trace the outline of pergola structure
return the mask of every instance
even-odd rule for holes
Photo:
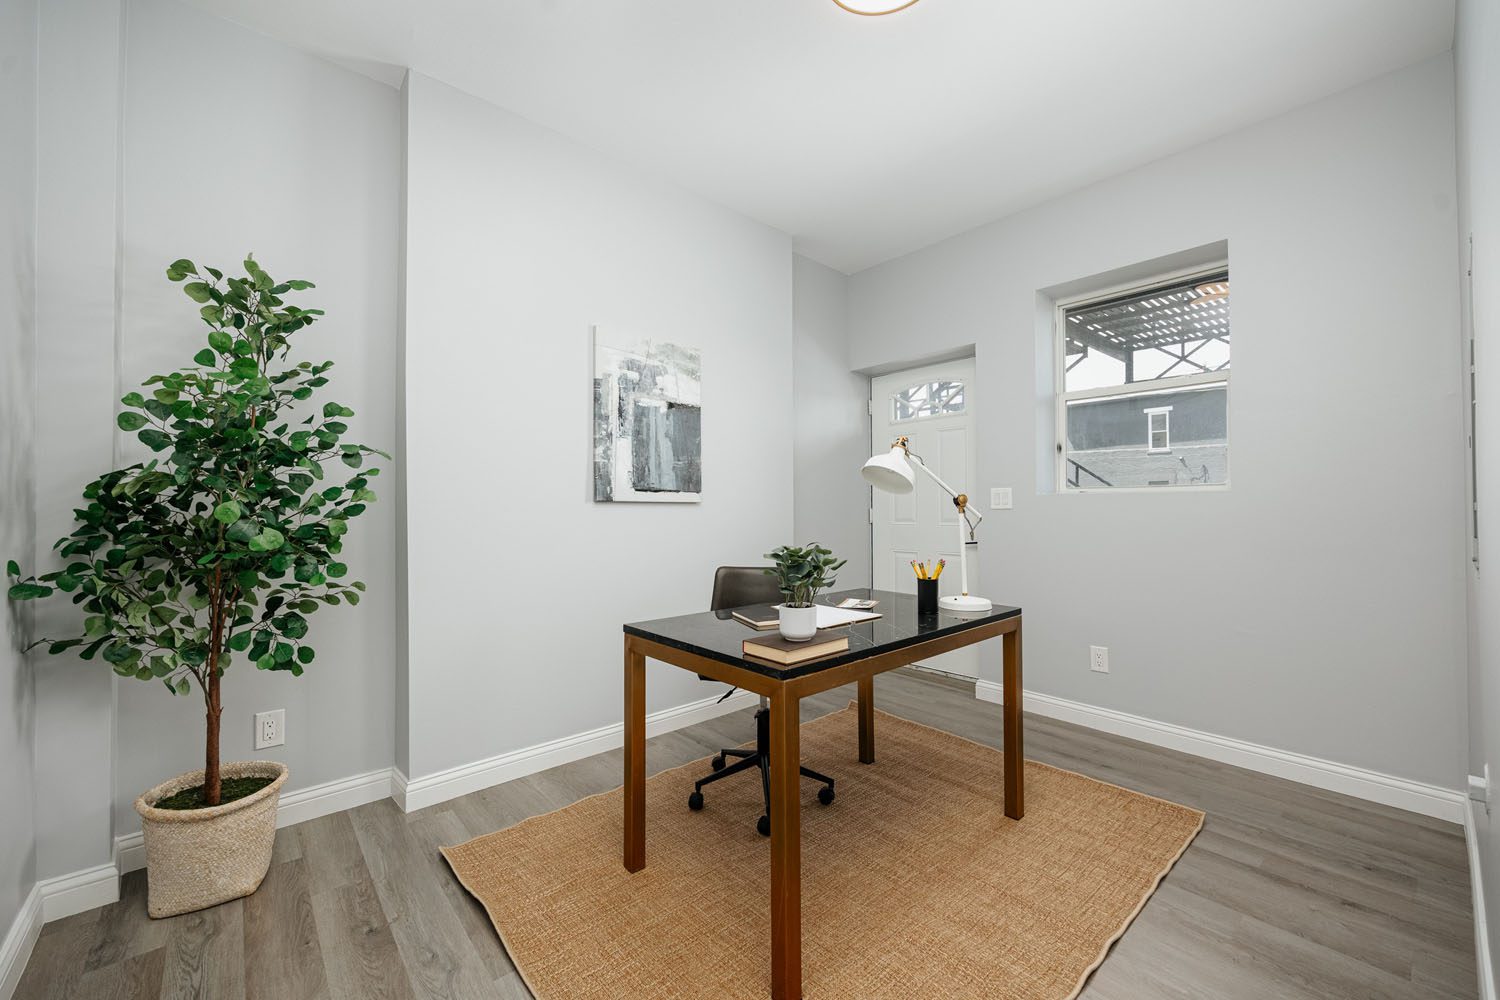
[[[1070,371],[1094,350],[1123,363],[1126,383],[1185,375],[1209,374],[1229,368],[1227,353],[1221,364],[1199,354],[1212,343],[1228,344],[1230,334],[1228,273],[1222,273],[1167,288],[1125,296],[1067,311],[1065,336],[1067,367]],[[1135,368],[1143,353],[1153,362],[1153,370],[1137,380]],[[1163,367],[1155,370],[1157,360]]]

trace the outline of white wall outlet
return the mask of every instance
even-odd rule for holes
[[[1012,509],[1012,488],[991,488],[990,493],[990,505],[991,509]]]
[[[280,709],[255,714],[254,749],[260,750],[285,744],[285,709]]]
[[[1090,669],[1095,672],[1109,673],[1108,651],[1107,647],[1094,645],[1096,646],[1090,646]]]

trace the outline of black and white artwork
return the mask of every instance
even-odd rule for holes
[[[701,496],[701,443],[700,350],[669,342],[643,338],[596,326],[594,330],[593,415],[593,467],[594,499],[598,502],[698,502]]]

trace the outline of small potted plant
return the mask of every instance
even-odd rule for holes
[[[782,546],[765,556],[774,564],[765,571],[777,579],[779,589],[785,600],[779,607],[779,628],[782,636],[791,641],[805,641],[813,638],[817,631],[814,599],[819,592],[832,587],[836,581],[832,574],[845,565],[846,560],[837,559],[830,550],[812,542],[804,547]]]
[[[128,393],[116,422],[158,456],[103,475],[85,487],[76,530],[55,545],[64,568],[24,579],[15,560],[8,563],[10,599],[31,601],[62,590],[83,612],[81,637],[37,640],[54,655],[80,647],[83,660],[100,658],[120,676],[162,682],[174,696],[202,692],[206,723],[205,767],[160,784],[137,799],[147,854],[149,914],[160,917],[196,910],[255,892],[269,868],[279,792],[289,773],[279,762],[220,763],[221,677],[237,656],[262,669],[300,674],[314,659],[307,617],[323,605],[358,604],[364,584],[342,582],[349,569],[338,559],[348,524],[376,498],[368,483],[380,470],[360,467],[375,449],[342,441],[352,410],[338,403],[310,404],[333,362],[286,362],[293,337],[323,313],[285,304],[286,294],[314,287],[307,281],[276,282],[251,258],[241,278],[179,259],[167,268],[167,278],[181,283],[208,327],[207,345],[193,357],[193,366],[147,379],[141,392]],[[340,484],[332,481],[340,463],[354,472]]]

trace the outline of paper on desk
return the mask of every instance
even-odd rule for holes
[[[843,609],[827,605],[819,604],[817,608],[817,629],[824,629],[873,620],[880,618],[881,614],[871,611],[863,610]]]

